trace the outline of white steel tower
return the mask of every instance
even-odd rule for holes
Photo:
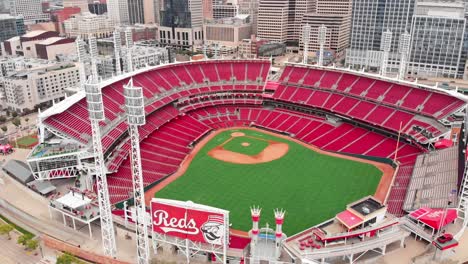
[[[409,52],[411,35],[406,32],[400,35],[398,50],[401,56],[400,61],[399,76],[398,74],[399,79],[404,79],[404,78],[406,74],[407,58]]]
[[[126,28],[125,31],[125,38],[127,58],[126,57],[127,65],[127,70],[128,72],[132,72],[133,70],[133,61],[132,54],[131,49],[132,51],[133,43],[132,32],[130,28]]]
[[[326,36],[327,30],[326,26],[322,24],[319,28],[318,31],[318,40],[320,47],[319,51],[319,55],[318,66],[323,66],[323,59],[324,47],[326,40]]]
[[[279,259],[281,255],[281,250],[282,246],[281,246],[283,238],[282,226],[284,222],[285,211],[281,209],[275,209],[274,212],[276,225],[275,238],[276,243],[275,244],[275,255],[276,259]]]
[[[145,121],[144,102],[142,88],[133,85],[133,78],[129,82],[124,88],[125,103],[130,135],[131,141],[131,162],[133,183],[134,203],[135,209],[137,253],[137,264],[147,264],[149,260],[149,251],[148,232],[144,191],[140,151],[138,126],[144,125]]]
[[[251,237],[250,250],[251,248],[251,255],[252,257],[256,255],[258,239],[259,231],[259,223],[261,212],[262,209],[259,207],[255,207],[255,206],[250,208],[252,221],[252,227],[250,235]]]
[[[98,56],[97,41],[95,36],[91,35],[89,37],[89,45],[91,60],[91,68],[93,79],[97,84],[98,81],[98,72],[96,59]]]
[[[97,84],[97,76],[93,75],[88,82],[84,85],[85,89],[88,111],[92,129],[93,151],[95,162],[95,169],[97,190],[101,224],[102,242],[105,255],[114,257],[116,253],[116,248],[114,228],[112,220],[111,207],[108,190],[106,175],[104,169],[104,162],[100,127],[99,122],[105,119],[102,97],[101,87]]]
[[[386,75],[388,63],[389,53],[391,49],[392,38],[392,34],[393,33],[388,30],[382,34],[381,44],[380,49],[382,52],[382,57],[380,73],[383,77]]]
[[[120,32],[117,30],[115,30],[113,34],[114,46],[114,55],[116,62],[116,75],[118,76],[122,74],[121,67],[120,59],[121,57],[121,39]]]
[[[85,43],[84,42],[79,36],[76,40],[77,57],[78,57],[79,69],[81,88],[85,84],[86,80],[86,75],[84,63],[85,63],[87,56],[85,47]]]
[[[307,25],[303,26],[303,41],[304,45],[303,52],[303,64],[307,64],[308,60],[309,45],[310,41],[310,35],[311,27],[309,24],[305,24]]]

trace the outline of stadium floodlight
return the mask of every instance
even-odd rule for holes
[[[102,240],[104,252],[105,255],[114,257],[116,253],[116,248],[114,228],[112,220],[111,205],[108,191],[107,180],[104,168],[104,162],[101,133],[99,122],[104,120],[105,116],[102,98],[102,93],[101,88],[97,82],[96,76],[91,76],[90,80],[84,85],[89,116],[91,124],[92,132],[93,153],[95,162],[95,166],[96,182],[100,215]]]
[[[380,73],[383,76],[385,76],[387,71],[388,62],[388,58],[391,47],[392,39],[392,34],[393,33],[388,30],[382,34],[380,50],[382,51],[382,57]]]
[[[130,79],[129,83],[124,86],[124,92],[126,111],[131,141],[131,161],[133,189],[134,199],[136,227],[137,257],[137,264],[147,264],[149,260],[149,253],[148,230],[146,218],[146,210],[144,192],[144,185],[142,173],[140,146],[140,141],[138,127],[145,124],[144,96],[143,96],[142,87],[133,86],[133,79]]]
[[[399,75],[399,79],[404,79],[404,78],[406,74],[407,58],[410,48],[410,41],[411,37],[409,33],[406,32],[402,34],[401,33],[399,42],[398,51],[401,55],[400,62]]]
[[[318,31],[318,41],[320,46],[319,51],[319,55],[318,66],[323,66],[323,62],[324,46],[326,42],[326,36],[327,30],[326,26],[322,24],[319,28]]]
[[[303,53],[303,64],[307,64],[308,60],[309,45],[310,41],[310,36],[311,26],[308,24],[307,24],[303,26],[303,39],[302,39],[304,44]]]
[[[116,63],[116,75],[118,76],[122,74],[121,67],[120,59],[121,57],[121,39],[120,32],[117,30],[115,30],[113,34],[114,48],[114,55]]]

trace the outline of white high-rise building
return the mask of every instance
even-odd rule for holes
[[[259,1],[259,0],[239,0],[239,11],[238,9],[239,14],[243,14],[250,15],[251,22],[252,26],[252,34],[257,34],[258,9]]]
[[[43,63],[31,64],[31,67],[26,70],[10,73],[8,77],[3,77],[0,81],[0,92],[4,95],[1,99],[2,105],[6,108],[19,112],[27,110],[32,110],[37,105],[63,99],[65,95],[66,89],[80,86],[79,68],[73,63],[48,64],[47,61]]]
[[[411,33],[411,50],[409,58],[408,73],[416,77],[421,76],[444,77],[455,78],[459,67],[466,26],[466,20],[464,16],[465,10],[465,3],[461,0],[447,1],[429,0],[417,2],[412,22]]]
[[[89,0],[63,0],[63,7],[79,7],[81,10],[81,12],[89,12],[88,1]]]
[[[107,9],[109,18],[114,21],[117,25],[125,25],[130,23],[129,13],[128,0],[107,0]]]
[[[49,19],[49,15],[44,13],[42,9],[42,0],[10,0],[10,14],[14,16],[19,16],[19,15],[23,16],[24,20],[24,24],[28,25],[46,21],[50,20]],[[7,1],[3,0],[1,1]]]
[[[284,43],[287,41],[288,33],[289,0],[260,0],[259,5],[258,11],[257,30],[257,35],[259,38]]]
[[[68,37],[80,37],[83,39],[87,39],[91,35],[97,38],[104,38],[112,36],[114,30],[115,22],[105,15],[97,15],[89,13],[75,15],[64,21],[64,25],[65,33]]]

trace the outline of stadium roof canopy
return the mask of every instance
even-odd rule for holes
[[[414,219],[421,222],[434,229],[438,230],[444,227],[455,220],[458,216],[457,210],[451,208],[446,210],[442,209],[438,209],[423,207],[410,213],[409,216]]]
[[[10,160],[3,166],[3,170],[9,175],[13,177],[22,183],[25,184],[34,180],[33,174],[32,173],[27,164],[17,160]]]
[[[340,212],[336,217],[339,221],[349,229],[351,229],[363,223],[363,219],[359,216],[355,214],[349,210],[345,210],[345,211]]]
[[[45,195],[56,190],[56,187],[49,182],[51,181],[40,181],[37,180],[27,183],[27,186],[43,195]]]

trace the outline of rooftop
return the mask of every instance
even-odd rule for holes
[[[67,38],[59,37],[53,37],[46,39],[38,43],[38,44],[43,45],[50,45],[62,40],[64,40]]]
[[[366,199],[362,200],[359,201],[349,206],[351,208],[357,212],[364,216],[366,216],[375,212],[384,207],[380,202],[371,197],[367,197]]]
[[[22,37],[29,38],[37,37],[38,36],[48,31],[40,30],[35,30],[33,31],[27,32],[26,34],[22,35]]]

